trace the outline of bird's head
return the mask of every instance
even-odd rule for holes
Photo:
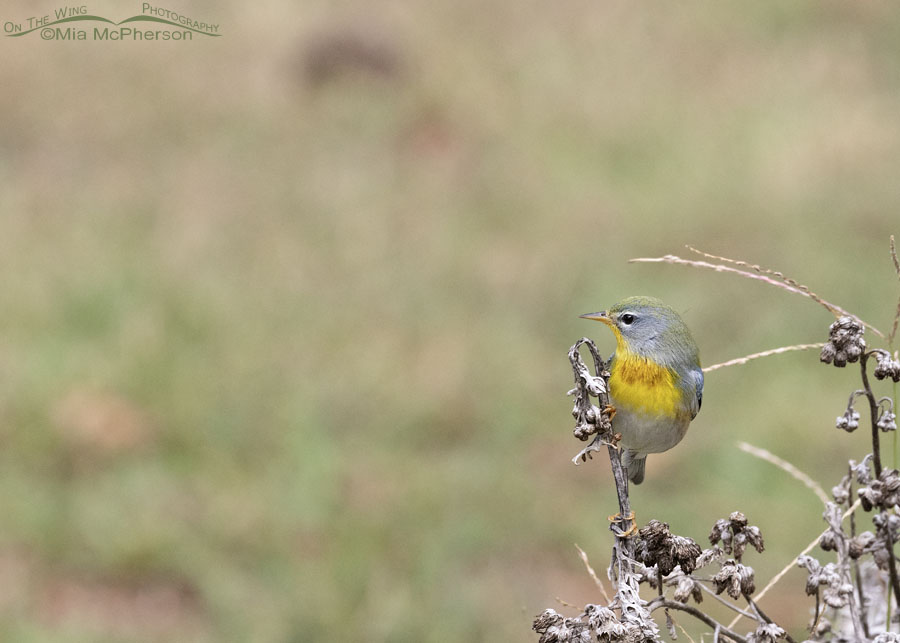
[[[659,363],[673,365],[684,360],[697,361],[697,348],[688,328],[676,311],[661,301],[652,297],[638,296],[622,300],[606,311],[581,315],[582,318],[599,321],[610,327],[616,338],[618,350],[630,352],[650,358]]]

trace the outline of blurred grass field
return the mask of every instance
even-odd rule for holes
[[[343,2],[274,0],[260,5],[202,1],[169,8],[221,23],[222,38],[180,43],[43,42],[36,38],[2,39],[0,83],[0,639],[11,641],[529,641],[531,618],[545,607],[600,600],[573,547],[577,542],[603,570],[612,546],[606,520],[616,503],[603,461],[573,467],[567,347],[587,333],[611,351],[612,337],[578,316],[635,293],[658,296],[677,307],[693,330],[707,364],[786,344],[824,341],[830,316],[811,302],[748,280],[674,266],[627,264],[629,257],[685,254],[684,244],[779,269],[886,331],[898,299],[887,236],[900,233],[900,16],[891,4],[811,0],[637,5],[621,1]],[[647,481],[632,493],[639,520],[657,518],[702,542],[714,521],[740,508],[766,536],[767,553],[748,557],[760,586],[820,532],[821,507],[807,488],[734,447],[741,439],[785,457],[829,488],[840,479],[847,459],[866,453],[866,439],[833,429],[858,375],[819,365],[815,353],[795,353],[709,374],[702,412],[679,448],[649,460]],[[762,606],[801,635],[808,614],[801,571],[781,581]],[[100,16],[139,10],[106,0],[89,5]],[[3,20],[41,13],[34,3],[13,2]]]

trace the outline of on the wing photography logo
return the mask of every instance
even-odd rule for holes
[[[190,41],[195,37],[220,37],[219,25],[145,2],[140,13],[117,22],[102,16],[90,14],[86,5],[60,7],[51,13],[27,17],[21,21],[3,21],[3,34],[8,37],[24,37],[38,33],[41,40],[50,41]]]

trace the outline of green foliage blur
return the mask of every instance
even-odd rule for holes
[[[783,345],[824,341],[831,315],[810,301],[750,280],[678,266],[627,263],[629,258],[689,253],[684,244],[780,270],[888,332],[899,286],[888,253],[889,233],[900,234],[900,16],[890,4],[827,0],[649,3],[545,0],[200,2],[170,7],[220,24],[222,37],[180,42],[42,42],[38,37],[0,38],[0,634],[4,641],[424,642],[533,640],[531,620],[542,608],[601,601],[573,546],[583,547],[602,576],[612,546],[606,516],[616,511],[611,476],[602,458],[575,468],[567,348],[585,334],[611,352],[612,339],[602,326],[576,318],[635,293],[660,297],[683,313],[708,364]],[[822,531],[821,506],[813,494],[783,472],[736,449],[745,440],[787,459],[830,488],[867,449],[865,430],[850,436],[833,427],[858,379],[858,370],[821,366],[814,351],[782,355],[708,374],[702,411],[681,446],[648,461],[646,482],[632,492],[639,522],[656,518],[702,543],[714,521],[740,509],[765,535],[767,552],[747,556],[761,586]],[[794,570],[761,605],[802,637],[810,604]],[[107,0],[90,5],[91,13],[123,18],[140,9]],[[34,14],[33,4],[17,1],[5,6],[3,20]]]

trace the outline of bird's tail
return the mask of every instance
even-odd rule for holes
[[[623,463],[630,481],[636,485],[643,481],[645,472],[646,456],[638,457],[637,451],[629,450],[625,450],[624,454]]]

